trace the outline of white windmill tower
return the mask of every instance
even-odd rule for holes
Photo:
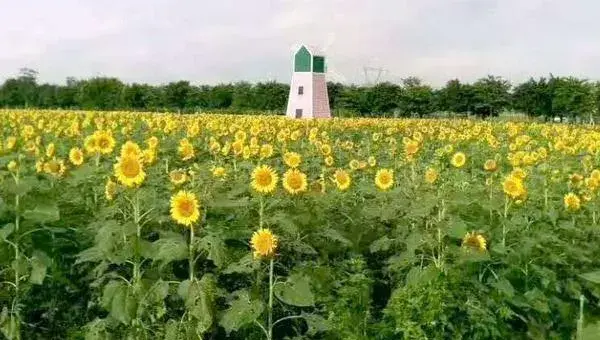
[[[286,113],[286,116],[290,118],[331,118],[331,114],[327,89],[326,76],[325,54],[313,47],[302,45],[296,51],[294,55],[294,65]]]

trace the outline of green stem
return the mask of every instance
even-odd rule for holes
[[[272,258],[270,259],[269,270],[269,290],[268,313],[268,340],[272,340],[273,322],[273,316],[272,318],[273,310],[273,279],[274,263],[274,259]]]
[[[190,240],[188,252],[189,260],[188,258],[189,264],[189,279],[191,283],[194,281],[194,260],[195,262],[194,253],[194,238],[195,234],[194,231],[194,227],[193,224],[190,228]]]
[[[259,205],[260,203],[259,212],[259,228],[263,228],[264,220],[264,197],[261,195],[259,199]]]
[[[12,304],[11,309],[11,318],[16,317],[17,322],[20,323],[19,311],[17,307],[19,302],[20,286],[20,278],[21,274],[19,268],[20,257],[19,244],[18,245],[19,238],[17,237],[14,244],[15,254],[15,281],[14,285],[15,289],[15,295]],[[16,193],[15,198],[15,236],[17,236],[19,231],[20,225],[20,195]],[[18,168],[14,177],[15,183],[17,187],[19,184],[19,170]],[[20,330],[18,330],[16,334],[16,338],[17,340],[21,339]]]
[[[504,219],[502,226],[503,230],[502,231],[503,234],[502,239],[502,246],[505,247],[506,243],[506,238],[507,230],[506,225],[508,214],[509,204],[509,200],[507,196],[505,199],[505,204],[504,211],[503,215]]]
[[[141,238],[141,228],[140,217],[139,196],[139,192],[136,191],[134,205],[133,204],[134,216],[134,221],[136,225],[136,237],[135,244],[136,242],[135,252],[135,256],[133,276],[133,283],[135,287],[137,284],[141,278],[141,270],[140,266],[141,262],[139,249]]]

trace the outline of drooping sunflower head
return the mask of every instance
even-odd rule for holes
[[[567,210],[572,212],[577,211],[581,208],[581,201],[579,197],[575,194],[571,192],[564,196],[564,205]]]
[[[54,158],[44,163],[43,168],[44,172],[54,177],[61,177],[63,176],[66,169],[65,165],[63,160],[58,160]]]
[[[170,181],[175,185],[180,185],[186,182],[187,178],[187,173],[183,170],[177,169],[179,170],[172,170],[169,174]]]
[[[300,193],[306,191],[307,187],[307,179],[306,175],[302,172],[296,169],[289,169],[284,173],[283,178],[283,187],[292,195]]]
[[[378,188],[382,190],[387,190],[393,186],[394,182],[394,174],[393,170],[389,169],[382,169],[378,170],[375,176],[375,183]]]
[[[425,181],[430,184],[434,184],[437,180],[439,176],[439,174],[437,170],[433,168],[428,168],[425,173],[424,178],[425,176]]]
[[[350,175],[346,171],[342,169],[337,169],[334,174],[334,178],[333,178],[336,185],[339,190],[343,191],[348,189],[351,183],[351,179]]]
[[[46,150],[46,156],[47,158],[51,158],[55,156],[56,148],[54,143],[51,143],[47,145]]]
[[[261,165],[254,169],[251,176],[252,180],[251,185],[253,189],[260,193],[270,193],[274,191],[276,187],[279,178],[276,172],[270,167],[266,165]]]
[[[254,232],[251,238],[251,245],[253,252],[255,258],[270,257],[274,255],[278,245],[278,238],[268,229],[259,229],[258,231]]]
[[[109,178],[106,183],[105,186],[105,196],[108,201],[112,201],[114,198],[117,192],[117,184],[114,182]]]
[[[18,165],[16,161],[12,160],[8,163],[7,168],[10,172],[16,173],[18,169]]]
[[[301,155],[295,152],[286,152],[284,155],[284,161],[287,166],[291,168],[295,168],[299,166],[302,160]]]
[[[141,158],[131,155],[119,157],[117,162],[114,166],[114,174],[120,183],[128,187],[133,187],[142,184],[145,179],[146,174],[145,174]]]
[[[182,139],[184,140],[181,140],[178,147],[178,151],[180,156],[182,160],[186,161],[192,159],[195,155],[194,147],[193,146],[187,139]]]
[[[190,192],[184,191],[180,191],[171,197],[170,205],[170,209],[171,217],[179,224],[186,226],[191,227],[193,223],[197,222],[200,216],[200,206],[197,198],[195,194]]]
[[[464,166],[466,162],[466,155],[462,152],[456,152],[452,157],[451,162],[452,166],[457,167],[455,168],[460,168]]]
[[[474,232],[468,232],[464,237],[462,241],[462,247],[468,249],[473,249],[479,251],[485,251],[487,248],[487,243],[485,238],[481,234]]]
[[[79,147],[75,147],[70,150],[69,155],[69,161],[74,165],[78,166],[82,164],[84,160],[84,156],[82,151]]]

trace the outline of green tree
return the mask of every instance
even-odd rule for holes
[[[123,93],[124,85],[120,80],[116,78],[97,77],[89,80],[79,82],[78,86],[79,90],[77,96],[77,101],[83,109],[89,109],[114,110],[123,108]]]

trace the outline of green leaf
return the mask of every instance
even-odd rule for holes
[[[9,194],[23,196],[27,194],[32,188],[36,186],[37,180],[30,178],[21,178],[18,184],[13,181],[8,181],[5,185]]]
[[[418,267],[412,267],[409,271],[406,277],[406,285],[409,286],[413,285],[415,286],[427,283],[433,280],[439,276],[440,272],[438,269],[433,266],[429,266],[422,269]]]
[[[13,233],[15,229],[15,225],[11,223],[7,223],[9,224],[5,224],[1,229],[0,227],[0,238],[4,240],[5,240]]]
[[[346,246],[352,246],[352,242],[350,241],[346,238],[338,231],[334,229],[330,228],[325,228],[321,235],[328,239],[328,240],[340,242],[342,244]]]
[[[58,206],[54,205],[48,204],[50,205],[37,205],[33,210],[25,211],[23,215],[24,218],[33,222],[40,223],[45,223],[58,221],[60,219]]]
[[[493,286],[497,288],[499,292],[505,295],[510,298],[514,297],[515,291],[511,283],[507,279],[503,278],[498,281],[494,283],[493,282]]]
[[[584,340],[597,340],[600,334],[600,322],[595,322],[597,323],[587,325],[587,326],[582,329],[580,336],[582,336],[577,339]]]
[[[258,300],[252,300],[246,290],[242,290],[234,293],[236,297],[230,304],[230,306],[222,316],[219,325],[223,327],[228,335],[233,331],[236,331],[242,327],[255,321],[262,313],[264,309],[264,304]]]
[[[104,288],[102,299],[102,306],[109,311],[111,317],[124,324],[128,324],[134,316],[137,308],[137,302],[135,298],[126,283],[119,281],[110,281]]]
[[[600,284],[600,270],[596,271],[583,274],[580,274],[579,276],[588,281],[598,284]]]
[[[383,236],[383,237],[373,242],[370,246],[370,253],[374,253],[382,251],[388,251],[391,246],[393,242],[393,241],[388,238],[387,236]]]
[[[449,236],[456,239],[461,239],[465,236],[468,231],[468,228],[466,224],[463,220],[459,219],[452,219],[449,223],[448,236]]]
[[[230,264],[223,272],[224,274],[243,273],[245,274],[254,272],[255,270],[259,268],[259,262],[255,261],[252,254],[247,254],[242,258],[238,261]]]
[[[306,320],[308,328],[307,333],[308,336],[315,336],[317,333],[329,331],[330,327],[329,322],[321,316],[314,314],[308,314],[302,313],[302,317]]]
[[[287,278],[289,279],[284,283],[277,284],[274,288],[275,295],[282,301],[287,304],[295,306],[305,307],[315,305],[314,296],[310,288],[310,282],[309,277],[298,274],[294,274]]]
[[[31,265],[32,269],[29,277],[29,281],[33,284],[41,285],[46,275],[47,268],[50,264],[51,260],[47,256],[47,255],[41,252],[35,252],[31,259]]]
[[[163,266],[171,262],[179,260],[185,260],[188,256],[188,246],[184,236],[178,233],[168,232],[161,235],[161,238],[153,242],[154,255],[152,257],[155,261],[160,262],[160,265]]]
[[[200,247],[208,252],[208,259],[212,260],[215,265],[220,268],[225,264],[226,258],[226,248],[223,239],[214,234],[212,235],[208,235],[204,237],[200,240]]]

